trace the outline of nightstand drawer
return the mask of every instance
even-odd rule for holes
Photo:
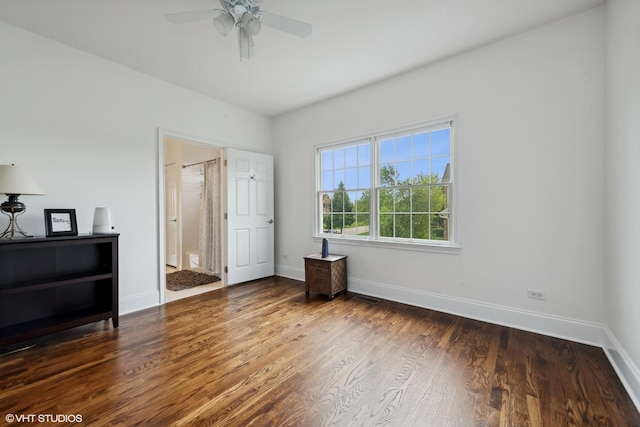
[[[307,261],[306,268],[307,268],[316,272],[320,274],[325,274],[331,271],[331,264],[327,262],[307,259],[306,263]]]

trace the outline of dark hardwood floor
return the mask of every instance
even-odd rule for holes
[[[640,426],[640,416],[601,349],[392,302],[366,303],[350,294],[338,296],[332,301],[314,294],[305,298],[303,282],[274,277],[207,293],[122,317],[119,329],[112,329],[109,322],[99,322],[50,336],[39,347],[0,357],[0,424],[7,415],[55,414],[82,416],[82,422],[74,425],[112,425],[331,426]]]

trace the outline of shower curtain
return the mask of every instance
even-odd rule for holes
[[[200,266],[211,273],[220,275],[221,265],[221,219],[220,215],[221,197],[221,179],[220,162],[217,158],[213,160],[204,162],[204,178],[202,204],[200,219],[200,241],[199,245],[200,253]]]

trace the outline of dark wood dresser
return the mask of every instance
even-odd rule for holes
[[[0,347],[100,320],[112,319],[113,327],[118,327],[118,234],[88,235],[75,236],[20,238],[12,240],[0,240]]]
[[[347,256],[341,255],[330,255],[326,258],[322,258],[321,254],[313,254],[305,257],[305,291],[307,295],[312,291],[326,295],[333,299],[335,295],[347,290]]]

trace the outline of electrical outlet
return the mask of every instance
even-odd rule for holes
[[[546,298],[546,294],[544,291],[538,290],[528,289],[527,292],[527,297],[530,298],[534,299],[545,300]]]

